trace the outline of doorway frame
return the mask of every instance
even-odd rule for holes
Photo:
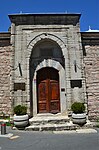
[[[60,90],[59,88],[60,92],[60,113],[62,113],[67,112],[67,108],[66,95],[66,88],[65,75],[65,71],[61,64],[58,62],[54,60],[50,59],[45,60],[45,58],[37,67],[35,71],[32,84],[33,90],[33,116],[37,116],[38,115],[37,110],[37,81],[36,83],[37,79],[37,71],[45,67],[51,67],[55,69],[59,72],[59,84]],[[64,89],[64,91],[61,90]]]

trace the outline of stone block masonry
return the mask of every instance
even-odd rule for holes
[[[11,47],[10,45],[6,46],[4,46],[0,44],[0,115],[4,115],[3,114],[7,116],[8,115],[11,113],[11,106],[10,91],[10,75],[11,67],[10,69],[11,65],[10,67],[11,52]]]
[[[85,69],[86,79],[87,94],[88,100],[88,107],[89,119],[94,120],[99,120],[99,46],[91,46],[87,45],[86,47],[85,45],[86,55],[84,58]]]

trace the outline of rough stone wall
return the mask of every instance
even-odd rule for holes
[[[0,43],[0,115],[4,115],[3,114],[7,116],[8,115],[11,113],[11,106],[10,91],[10,73],[11,69],[10,67],[11,51],[11,46],[4,46],[3,44],[3,47]]]
[[[85,46],[86,56],[84,56],[85,69],[86,79],[86,87],[87,91],[88,105],[88,111],[89,119],[94,120],[99,120],[99,46],[87,46],[89,45]]]

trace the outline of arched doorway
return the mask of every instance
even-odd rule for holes
[[[35,44],[31,52],[31,54],[29,62],[29,74],[30,84],[29,82],[30,88],[29,86],[30,92],[30,102],[31,116],[37,116],[37,114],[42,113],[58,113],[58,112],[62,113],[66,111],[66,92],[65,67],[65,62],[62,49],[61,48],[56,41],[54,41],[51,39],[46,39],[43,38]],[[50,108],[50,104],[48,102],[44,104],[42,99],[42,104],[39,104],[41,103],[41,99],[39,103],[38,85],[40,79],[40,74],[42,74],[44,75],[47,69],[48,68],[54,71],[49,71],[52,72],[52,77],[55,76],[57,77],[58,86],[59,96],[58,95],[59,99],[58,102],[51,102],[51,108],[53,103],[53,107],[55,107],[55,104],[57,109],[54,109]],[[48,105],[48,109],[44,109],[45,108],[40,109],[39,110],[39,105],[40,107],[44,107],[46,108]],[[52,83],[50,84],[49,81],[45,84],[45,86],[48,82],[48,85],[53,85],[52,84]],[[44,70],[44,69],[46,70],[42,73],[40,72]],[[57,74],[58,75],[53,75],[55,74]],[[49,98],[48,101],[50,101]],[[59,101],[59,105],[58,103]],[[55,83],[54,84],[55,86]]]
[[[44,67],[46,68],[43,68],[37,71],[37,113],[56,113],[60,112],[60,98],[59,83],[59,75],[57,70],[53,68],[49,67]]]

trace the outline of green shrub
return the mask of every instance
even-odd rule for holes
[[[73,112],[73,113],[77,114],[78,113],[82,113],[86,110],[85,109],[84,103],[76,102],[74,102],[71,107],[71,109]]]
[[[27,112],[27,107],[26,106],[18,105],[14,107],[14,113],[17,115],[25,115]]]
[[[6,122],[6,126],[11,126],[11,123],[10,122]]]

